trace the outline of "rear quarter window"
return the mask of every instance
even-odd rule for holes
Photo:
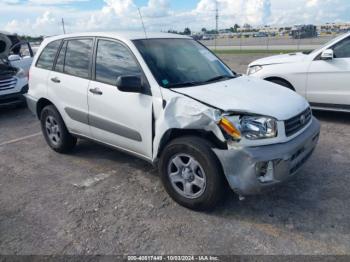
[[[45,47],[40,55],[36,65],[36,67],[48,70],[52,70],[54,61],[58,50],[60,46],[61,42],[61,40],[57,41],[54,41],[50,43]]]

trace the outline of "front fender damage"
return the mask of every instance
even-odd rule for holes
[[[226,141],[221,130],[217,124],[221,116],[221,111],[210,107],[187,97],[180,96],[176,96],[169,99],[162,113],[155,121],[155,136],[153,142],[153,160],[157,158],[160,147],[161,140],[168,130],[173,129],[192,129],[208,131],[213,133],[220,141],[224,142]]]

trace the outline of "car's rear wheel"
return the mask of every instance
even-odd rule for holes
[[[43,134],[48,145],[55,151],[59,153],[66,153],[72,150],[77,143],[77,139],[70,134],[67,129],[62,118],[57,110],[53,105],[49,105],[44,108],[41,112],[41,126]]]
[[[160,174],[165,188],[169,195],[177,202],[181,205],[194,210],[204,210],[211,209],[216,206],[223,197],[225,186],[226,186],[221,166],[216,156],[207,141],[197,137],[186,137],[173,140],[168,144],[162,153],[159,165]]]

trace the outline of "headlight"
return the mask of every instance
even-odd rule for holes
[[[248,68],[248,70],[247,74],[249,75],[254,74],[263,69],[263,67],[258,65],[254,66],[252,66]]]
[[[277,136],[277,123],[275,119],[267,117],[259,116],[232,116],[228,117],[222,117],[218,124],[223,130],[235,140],[239,140],[243,137],[250,140],[256,140],[261,139],[272,138]]]
[[[275,119],[270,118],[266,117],[254,116],[243,116],[241,119],[241,133],[248,139],[252,140],[261,139],[272,138],[277,136],[277,123]]]

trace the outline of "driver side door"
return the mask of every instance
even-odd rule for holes
[[[315,60],[311,62],[308,73],[307,88],[307,97],[313,106],[336,108],[349,108],[350,104],[350,36],[334,45],[332,48],[334,52],[334,58],[329,60],[321,60],[319,55]]]
[[[152,157],[152,108],[153,102],[151,94],[141,93],[124,92],[119,90],[116,84],[118,76],[138,76],[143,75],[142,69],[130,49],[125,45],[117,40],[103,39],[97,39],[95,50],[95,54],[93,70],[93,78],[89,86],[88,98],[89,112],[89,122],[92,136],[96,140],[113,146],[151,161]]]

